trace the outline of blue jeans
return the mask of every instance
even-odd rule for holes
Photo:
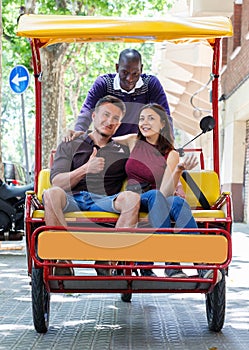
[[[149,221],[151,226],[157,228],[171,228],[171,220],[175,220],[175,226],[181,228],[197,228],[197,225],[192,215],[191,209],[187,202],[183,198],[176,196],[171,196],[166,198],[160,191],[156,190],[151,190],[141,194],[141,210],[149,213]],[[149,264],[153,266],[153,262],[138,262],[137,265]]]
[[[191,209],[187,202],[183,198],[176,196],[172,196],[165,198],[161,192],[157,190],[150,190],[140,195],[141,199],[141,210],[149,213],[149,220],[152,227],[161,228],[171,228],[171,220],[175,220],[175,226],[181,228],[197,228],[197,225],[192,215]]]
[[[66,194],[67,196],[67,202],[65,207],[63,210],[64,212],[77,211],[95,211],[119,213],[120,212],[116,210],[114,206],[114,202],[118,195],[119,194],[111,195],[111,196],[95,194],[87,191],[82,191],[79,193],[74,195]]]

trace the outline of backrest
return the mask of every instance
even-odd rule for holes
[[[213,205],[218,198],[220,194],[220,186],[219,179],[217,173],[211,170],[201,170],[199,171],[188,171],[188,172],[196,183],[202,192],[205,196],[211,207]],[[181,176],[180,180],[182,184],[184,192],[185,192],[187,201],[191,207],[192,208],[200,207],[201,206],[198,200],[189,186],[183,178]]]
[[[37,198],[41,201],[42,201],[42,197],[44,190],[45,190],[51,187],[50,178],[50,169],[42,169],[39,174],[38,179],[38,183]]]
[[[215,202],[220,194],[220,185],[218,176],[216,172],[209,170],[203,170],[199,171],[189,171],[189,173],[198,186],[205,196],[211,207]],[[38,187],[37,196],[40,201],[42,201],[42,197],[44,190],[45,190],[51,187],[50,178],[50,169],[42,169],[39,174],[38,179]],[[189,186],[181,176],[180,180],[182,184],[184,192],[185,192],[187,201],[192,208],[199,207],[201,206],[199,202]],[[123,190],[125,186],[121,189]]]
[[[39,174],[38,179],[38,184],[37,197],[41,202],[42,200],[42,196],[44,191],[51,187],[50,178],[50,169],[42,169]],[[122,186],[121,192],[122,191],[124,191],[126,187],[127,183],[127,180],[125,180]]]

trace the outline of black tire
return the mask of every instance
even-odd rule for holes
[[[122,293],[121,296],[121,300],[124,302],[130,302],[132,298],[132,293]],[[127,272],[124,268],[124,270],[118,269],[117,271],[119,276],[120,275],[126,275],[127,273]],[[119,262],[119,265],[123,265],[126,263],[124,262]]]
[[[38,333],[46,333],[48,329],[49,323],[50,300],[50,293],[46,290],[45,285],[43,281],[43,269],[32,268],[32,303],[33,319],[34,327]]]
[[[11,227],[11,220],[9,216],[3,211],[0,211],[0,230],[2,231],[3,235],[4,238],[4,231],[9,231]],[[5,239],[0,239],[3,240]]]
[[[224,324],[225,318],[226,295],[226,289],[225,272],[221,270],[222,274],[222,278],[220,282],[216,284],[216,285],[211,293],[206,294],[206,312],[209,330],[216,332],[219,332],[222,328]]]
[[[124,302],[131,302],[132,297],[132,293],[124,293],[122,294],[121,295],[121,300]]]

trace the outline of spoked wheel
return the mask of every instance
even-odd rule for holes
[[[49,323],[50,300],[50,293],[46,291],[45,285],[43,281],[43,269],[32,268],[32,302],[33,320],[35,329],[39,333],[46,333],[48,329]]]
[[[224,324],[225,316],[226,293],[226,289],[225,272],[221,270],[222,274],[222,278],[220,282],[216,284],[216,285],[211,293],[206,294],[206,312],[208,324],[208,326],[211,331],[218,332],[221,330]]]

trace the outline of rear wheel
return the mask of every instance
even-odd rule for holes
[[[221,270],[222,274],[222,278],[220,282],[216,284],[216,285],[211,293],[206,294],[206,312],[208,324],[208,326],[211,331],[218,332],[221,330],[224,324],[225,316],[226,293],[226,289],[225,272]]]
[[[43,269],[32,268],[32,302],[33,320],[35,328],[38,333],[46,333],[48,329],[49,323],[50,300],[50,293],[46,289],[45,285],[43,281]]]

